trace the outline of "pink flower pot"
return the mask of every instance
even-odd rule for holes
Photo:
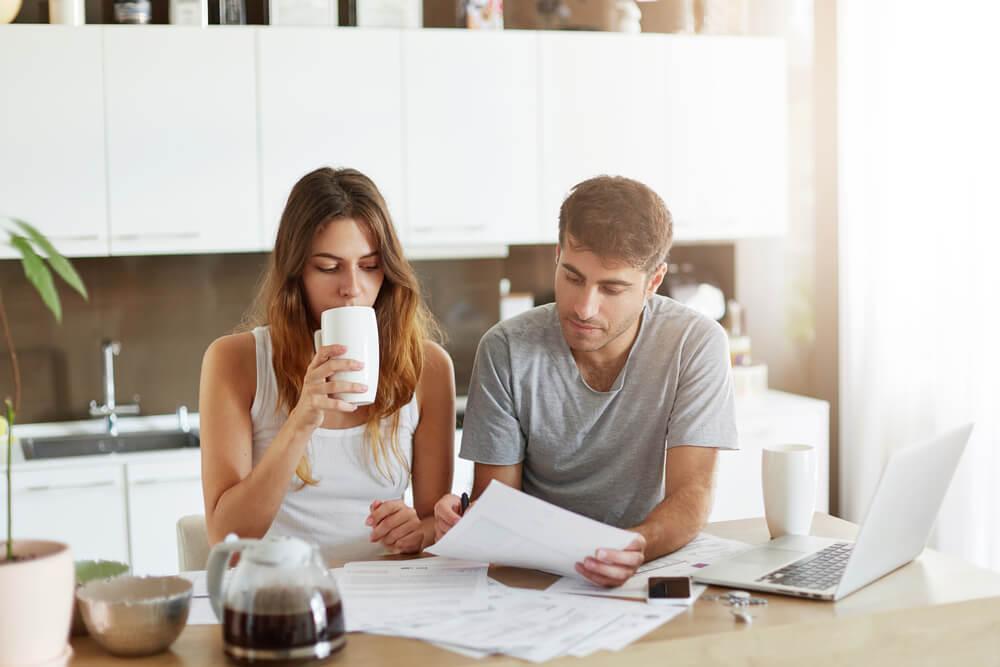
[[[19,665],[58,664],[61,656],[69,656],[68,641],[73,608],[75,581],[73,560],[68,546],[57,542],[30,540],[15,540],[14,555],[33,555],[29,560],[0,564],[0,661],[0,665]],[[0,542],[0,554],[5,554],[6,542]]]

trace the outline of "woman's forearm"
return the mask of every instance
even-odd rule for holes
[[[252,469],[248,476],[222,493],[208,519],[208,533],[210,545],[220,541],[228,534],[235,533],[240,537],[259,538],[266,533],[277,514],[288,488],[288,483],[304,453],[313,429],[301,427],[290,418],[285,423],[267,448],[263,457]]]

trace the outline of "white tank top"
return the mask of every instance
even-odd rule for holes
[[[266,535],[289,535],[309,540],[319,545],[327,558],[350,560],[373,558],[385,552],[381,544],[369,542],[370,527],[364,525],[373,500],[401,499],[409,483],[409,474],[391,454],[387,458],[395,481],[390,481],[376,469],[364,437],[365,424],[354,427],[339,429],[316,428],[306,447],[312,474],[319,484],[304,486],[299,478],[293,474],[281,506]],[[271,340],[268,327],[257,327],[252,331],[256,346],[257,385],[251,412],[253,431],[252,459],[255,466],[287,419],[287,410],[278,410],[278,390],[272,360]],[[418,404],[415,396],[400,412],[398,443],[409,467],[412,463],[412,439],[419,420]],[[382,421],[383,438],[390,437],[391,420]]]

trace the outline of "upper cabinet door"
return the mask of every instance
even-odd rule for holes
[[[538,241],[538,38],[535,33],[446,30],[424,30],[404,33],[403,52],[404,127],[407,198],[408,245],[415,248],[457,245],[530,243]]]
[[[101,28],[15,25],[0,27],[0,88],[3,100],[0,104],[0,215],[24,219],[49,236],[59,251],[70,256],[104,255],[108,254],[103,92],[104,86],[101,64],[102,37]],[[0,248],[0,257],[14,257],[14,251],[4,244]]]
[[[541,33],[541,75],[542,191],[540,216],[543,236],[549,242],[556,242],[559,207],[573,185],[593,176],[604,174],[626,176],[644,182],[668,199],[665,158],[667,123],[665,49],[662,37],[654,35],[622,35],[598,33]]]
[[[306,173],[323,166],[356,168],[371,178],[385,198],[397,228],[404,210],[403,194],[402,121],[400,67],[400,32],[389,30],[294,28],[270,28],[261,30],[259,37],[259,63],[262,213],[265,244],[272,248],[276,231],[292,186]]]
[[[670,187],[662,194],[675,219],[675,237],[679,240],[710,240],[784,234],[787,223],[787,72],[782,39],[738,37],[687,38],[667,37],[667,90],[669,108],[666,158]]]
[[[105,66],[107,93],[108,171],[110,194],[111,253],[115,254],[236,251],[261,249],[258,196],[255,61],[255,30],[244,28],[187,28],[175,26],[120,26],[105,28]]]

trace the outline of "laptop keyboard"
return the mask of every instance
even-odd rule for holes
[[[836,543],[806,557],[769,573],[756,580],[759,582],[817,590],[825,590],[837,584],[842,576],[853,547],[853,543]]]

